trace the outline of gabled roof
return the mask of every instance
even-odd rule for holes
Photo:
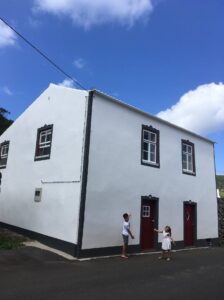
[[[116,103],[131,110],[139,113],[145,116],[149,117],[154,120],[167,125],[176,129],[184,132],[201,139],[210,143],[215,144],[215,142],[207,138],[193,132],[184,128],[169,122],[156,116],[150,114],[133,106],[126,103],[109,95],[98,90],[95,89],[91,91],[97,95],[101,96],[108,100]]]

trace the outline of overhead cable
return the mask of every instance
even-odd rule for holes
[[[26,38],[16,30],[7,22],[1,17],[0,16],[0,20],[12,30],[31,47],[43,57],[59,71],[63,74],[68,78],[78,85],[80,87],[85,90],[88,90],[77,80],[71,76],[60,67],[39,49]]]

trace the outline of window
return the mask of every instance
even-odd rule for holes
[[[8,156],[9,148],[9,141],[6,141],[0,144],[0,168],[6,168]]]
[[[49,159],[50,157],[52,140],[53,126],[54,125],[46,125],[43,127],[38,129],[37,134],[37,138],[35,156],[35,160],[42,160]]]
[[[142,208],[142,216],[143,218],[150,217],[150,206],[143,205]]]
[[[144,165],[148,165],[150,166],[159,168],[160,167],[159,156],[159,130],[156,129],[151,126],[142,125],[142,148],[141,163]]]
[[[189,141],[183,140],[182,141],[182,170],[184,174],[195,175],[196,175],[195,168],[195,157],[194,144]]]

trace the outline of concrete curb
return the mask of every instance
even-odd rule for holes
[[[37,241],[26,241],[28,242],[23,242],[23,245],[30,247],[34,247],[37,248],[51,252],[52,252],[58,255],[63,257],[68,260],[75,261],[73,260],[77,260],[77,258],[73,257],[74,256],[68,254],[64,252],[47,246]]]
[[[28,241],[23,243],[23,245],[30,247],[34,247],[51,252],[56,254],[68,260],[73,261],[87,261],[101,259],[112,258],[119,257],[122,255],[113,255],[94,257],[82,258],[78,259],[64,252],[47,246],[37,241]],[[211,247],[193,247],[191,248],[187,248],[175,250],[170,251],[172,252],[175,253],[177,252],[190,251],[197,250],[208,249]],[[160,253],[161,251],[153,251],[148,252],[143,252],[131,254],[128,256],[135,256],[152,255]]]
[[[189,251],[198,250],[205,250],[210,248],[212,248],[207,246],[205,247],[197,247],[187,248],[175,250],[171,250],[172,253],[179,252]],[[104,256],[94,257],[85,258],[77,259],[80,261],[85,261],[101,259],[110,258],[121,257],[120,253],[119,255]],[[161,253],[161,251],[151,251],[150,252],[146,252],[134,253],[128,255],[130,256],[139,256],[152,255]]]

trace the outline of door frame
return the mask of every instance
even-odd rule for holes
[[[184,247],[188,247],[186,246],[185,245],[185,208],[188,204],[189,205],[193,207],[193,245],[191,246],[195,246],[196,245],[197,237],[197,203],[190,200],[188,201],[184,201],[183,204],[183,237]]]
[[[141,233],[142,235],[142,205],[145,200],[154,202],[155,206],[155,218],[154,216],[155,221],[154,223],[156,228],[158,229],[159,207],[159,198],[155,197],[151,195],[147,195],[149,196],[141,196],[141,200],[140,215],[140,247],[141,251],[145,251],[146,250],[142,250],[142,238]],[[154,241],[152,250],[158,248],[158,235],[155,231],[154,233],[153,240]],[[150,248],[149,252],[151,250]]]

